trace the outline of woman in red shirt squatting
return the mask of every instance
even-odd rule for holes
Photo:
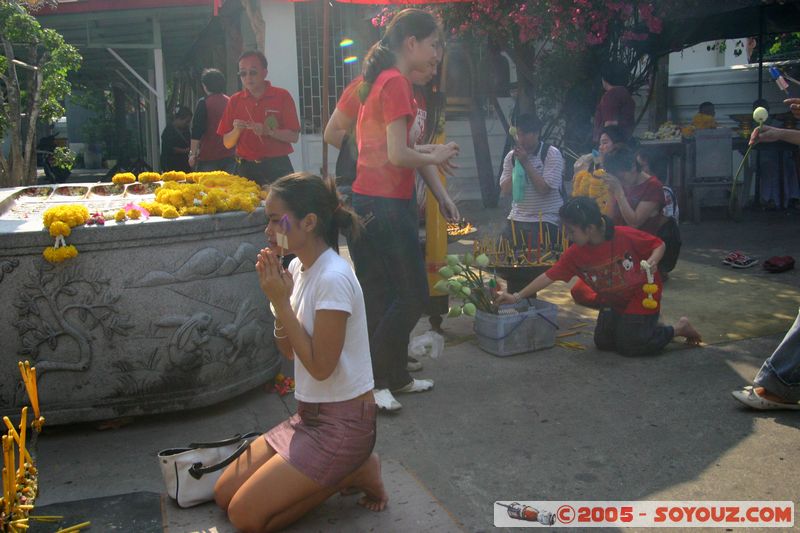
[[[517,293],[512,294],[501,292],[497,298],[497,303],[514,303],[547,287],[555,281],[569,282],[576,275],[598,294],[594,301],[601,307],[593,339],[598,349],[618,352],[626,357],[657,354],[675,337],[685,337],[688,344],[699,344],[702,338],[686,317],[681,317],[672,327],[659,324],[659,311],[663,285],[657,266],[663,255],[665,247],[663,241],[649,234],[630,227],[615,227],[611,219],[601,214],[595,200],[585,197],[574,197],[561,208],[560,217],[566,226],[571,245],[556,264]],[[646,273],[640,264],[643,259],[651,266],[657,291],[652,295],[659,305],[652,310],[643,304],[647,296],[642,287],[648,283]]]
[[[365,59],[359,96],[363,104],[359,110],[356,132],[358,151],[356,178],[353,184],[352,207],[362,219],[365,229],[360,239],[349,243],[351,256],[364,293],[367,314],[377,405],[382,408],[396,410],[401,406],[392,393],[421,392],[433,388],[433,381],[412,379],[407,369],[407,349],[410,333],[421,316],[428,298],[428,288],[423,257],[420,249],[414,192],[415,184],[414,169],[432,165],[443,165],[459,153],[455,142],[444,145],[426,145],[424,150],[414,149],[414,140],[410,135],[418,112],[410,77],[413,71],[425,71],[439,61],[440,31],[433,16],[422,10],[406,9],[396,15],[387,27],[384,37],[372,47]],[[447,219],[458,215],[454,205],[446,194],[439,199]]]

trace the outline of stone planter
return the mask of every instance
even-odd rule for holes
[[[19,190],[0,195],[0,282],[3,304],[0,309],[0,415],[16,415],[26,400],[17,368],[18,360],[27,359],[38,369],[40,405],[47,422],[57,424],[181,410],[209,405],[242,393],[274,378],[281,364],[272,336],[273,319],[254,272],[255,254],[265,244],[263,208],[252,213],[234,212],[169,220],[155,217],[145,221],[76,227],[66,241],[79,249],[78,257],[53,266],[42,259],[42,250],[54,240],[43,230],[40,214],[26,221],[7,215],[19,201]],[[137,201],[123,196],[117,202]]]

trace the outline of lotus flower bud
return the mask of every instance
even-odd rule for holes
[[[516,141],[518,140],[518,132],[516,127],[515,126],[511,126],[508,131],[509,135]]]
[[[468,316],[475,316],[476,312],[476,307],[474,303],[470,302],[467,302],[463,307],[463,313]]]
[[[451,307],[448,313],[448,317],[455,318],[461,316],[462,312],[462,311],[461,307]]]
[[[460,265],[456,264],[451,267],[455,275],[458,275],[462,273],[463,272],[463,268]]]
[[[466,286],[462,286],[461,290],[461,294],[465,297],[467,297],[471,294],[471,290],[470,287]]]
[[[434,286],[434,290],[436,290],[440,292],[447,292],[448,288],[448,282],[445,280],[438,280]]]
[[[467,253],[464,255],[464,259],[463,261],[464,265],[469,266],[474,263],[475,259],[473,254],[471,253]]]
[[[459,293],[457,292],[461,291],[462,286],[460,282],[454,280],[450,280],[448,283],[448,289],[452,290],[455,293]]]
[[[769,115],[768,111],[763,107],[757,107],[753,112],[753,119],[760,125],[764,123],[768,119]]]
[[[438,272],[441,277],[445,279],[448,279],[454,275],[452,268],[451,268],[447,266],[440,268]]]
[[[451,254],[447,256],[447,262],[448,266],[454,266],[458,264],[459,263],[459,259],[457,255]]]
[[[489,257],[485,254],[480,254],[475,260],[478,266],[482,267],[486,267],[489,263],[490,262]]]

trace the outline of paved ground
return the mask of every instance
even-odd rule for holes
[[[481,351],[471,338],[471,321],[463,318],[444,322],[449,345],[440,359],[426,359],[422,376],[437,380],[433,392],[399,398],[405,408],[398,414],[380,416],[377,450],[385,460],[385,473],[390,491],[390,512],[374,515],[354,508],[352,499],[332,498],[325,507],[296,526],[293,531],[492,531],[494,500],[794,500],[800,492],[795,466],[800,463],[800,413],[753,413],[737,405],[729,391],[748,383],[781,336],[772,336],[688,349],[676,344],[665,355],[632,360],[592,349],[577,351],[560,348],[500,359]],[[287,409],[276,395],[256,390],[206,410],[141,418],[117,429],[99,431],[92,425],[46,429],[39,442],[41,505],[121,494],[163,491],[155,454],[160,449],[256,429],[266,429],[286,416]],[[792,254],[800,258],[799,215],[751,213],[747,222],[739,224],[713,219],[700,225],[684,225],[685,252],[679,268],[690,269],[693,262],[718,266],[719,250],[744,249],[759,256]],[[184,512],[167,505],[165,519],[170,531],[229,531],[221,515],[210,507]],[[464,209],[465,216],[483,228],[502,221],[503,210],[471,207]],[[768,277],[770,282],[798,287],[799,273]],[[563,308],[558,321],[566,327],[576,319],[570,308]],[[578,339],[590,346],[589,335]],[[736,313],[723,307],[719,313]],[[767,276],[753,269],[753,276]]]

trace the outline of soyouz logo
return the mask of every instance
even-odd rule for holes
[[[794,526],[794,502],[790,501],[496,501],[494,507],[494,526],[499,527],[641,527],[715,527],[738,528],[768,527],[788,529]]]

